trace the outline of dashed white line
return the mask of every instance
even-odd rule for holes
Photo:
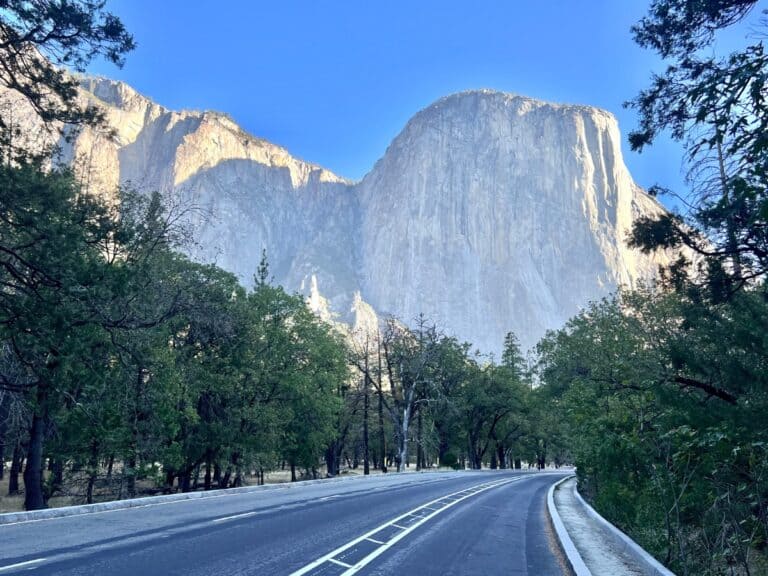
[[[231,520],[248,517],[253,516],[258,514],[257,510],[251,512],[243,513],[235,515],[225,517],[212,520],[213,523],[218,523]]]
[[[464,500],[489,489],[514,482],[523,479],[517,476],[516,478],[486,482],[475,487],[473,492],[468,493],[466,489],[428,502],[385,523],[341,546],[292,573],[288,576],[301,576],[310,572],[327,562],[348,568],[339,576],[350,576],[359,570],[430,519]],[[378,545],[376,549],[357,561],[354,565],[350,565],[334,558],[365,540],[378,543],[372,536],[384,529],[392,527],[401,530],[388,540]],[[413,515],[424,509],[447,499],[451,501],[425,516],[415,515],[419,520],[406,527],[396,523]]]
[[[0,567],[0,573],[20,568],[29,568],[34,565],[39,564],[46,561],[47,558],[39,558],[32,560],[26,561],[10,565]]]

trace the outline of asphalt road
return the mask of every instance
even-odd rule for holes
[[[328,576],[344,574],[423,576],[518,574],[559,575],[564,573],[549,532],[545,509],[547,489],[563,475],[488,471],[375,476],[275,490],[155,505],[137,508],[0,526],[0,575],[16,573],[71,575],[245,575]]]

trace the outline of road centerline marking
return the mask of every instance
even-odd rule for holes
[[[289,576],[302,576],[311,572],[328,562],[339,565],[344,565],[334,558],[354,547],[361,542],[366,540],[379,544],[375,549],[352,565],[339,576],[349,576],[358,571],[430,519],[468,498],[490,489],[515,482],[522,479],[522,477],[515,477],[510,479],[496,480],[482,483],[466,489],[435,499],[413,509],[375,528],[320,557],[296,571],[292,572]],[[380,543],[372,537],[378,532],[391,527],[401,530],[385,542]],[[406,527],[397,523],[409,517],[416,518],[416,522],[411,523]],[[447,499],[450,502],[437,509],[429,507]],[[424,516],[417,513],[425,509],[429,509],[434,511]]]
[[[396,524],[395,525],[394,523],[390,525],[401,530],[407,530],[407,528],[403,526]]]
[[[0,573],[5,572],[16,569],[23,568],[29,568],[37,564],[44,562],[48,558],[40,558],[31,560],[0,567]]]

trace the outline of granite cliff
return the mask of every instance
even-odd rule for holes
[[[619,286],[650,280],[665,256],[648,257],[626,247],[625,239],[635,217],[664,209],[635,185],[622,160],[618,126],[613,115],[592,107],[552,104],[494,91],[473,91],[445,97],[414,116],[362,182],[350,182],[318,166],[293,158],[285,149],[249,135],[222,113],[169,111],[121,83],[101,78],[83,81],[83,97],[104,106],[112,134],[85,129],[63,152],[87,171],[93,187],[106,190],[128,181],[141,190],[160,190],[169,197],[198,208],[188,216],[197,236],[190,255],[199,260],[215,262],[249,284],[265,248],[276,280],[291,290],[303,291],[317,312],[357,325],[375,323],[374,314],[394,314],[407,322],[422,312],[449,332],[487,352],[500,350],[506,331],[514,330],[525,347],[533,345],[546,329],[559,327],[589,301],[601,297]]]

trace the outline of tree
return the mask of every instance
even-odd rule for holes
[[[725,572],[725,566],[739,565],[746,572],[758,570],[764,561],[759,550],[767,529],[765,466],[762,457],[765,443],[767,391],[764,368],[767,353],[761,333],[768,310],[761,295],[743,292],[715,308],[675,293],[640,291],[597,303],[539,343],[541,391],[549,400],[549,409],[564,427],[577,467],[581,489],[601,511],[679,573],[714,574]]]
[[[25,483],[26,506],[30,509],[45,506],[46,496],[43,491],[42,470],[44,431],[62,404],[76,399],[89,377],[100,379],[112,335],[121,331],[156,325],[173,312],[175,301],[172,297],[163,310],[141,306],[139,296],[152,289],[164,293],[162,278],[145,273],[153,254],[168,248],[168,223],[157,218],[159,202],[134,196],[119,207],[107,208],[90,196],[80,194],[77,183],[69,170],[43,172],[35,162],[18,166],[0,166],[0,176],[5,192],[0,205],[0,276],[4,289],[0,297],[0,337],[9,345],[29,376],[23,385],[6,380],[1,383],[5,389],[24,393],[34,407],[30,424]]]
[[[690,164],[688,178],[694,192],[683,200],[689,207],[689,217],[666,215],[642,218],[634,227],[632,243],[646,250],[667,247],[687,246],[706,260],[699,274],[707,278],[710,295],[716,300],[726,298],[768,271],[768,236],[766,192],[768,188],[768,149],[764,136],[768,128],[765,79],[768,73],[768,60],[761,40],[725,57],[717,57],[704,49],[712,47],[717,31],[742,20],[757,5],[755,0],[705,0],[697,3],[684,0],[654,0],[647,17],[632,29],[640,46],[653,49],[670,62],[664,74],[653,76],[651,86],[628,104],[640,114],[640,127],[629,136],[632,148],[640,151],[664,131],[685,144]],[[680,276],[688,267],[680,262],[671,271],[673,276]]]
[[[122,66],[125,55],[136,47],[134,41],[118,17],[105,10],[105,0],[4,0],[0,5],[0,83],[24,97],[32,106],[44,123],[85,124],[97,122],[102,116],[96,107],[84,108],[77,98],[78,81],[66,68],[81,72],[96,57],[102,57],[118,66]],[[4,126],[9,127],[5,118],[0,118]]]

